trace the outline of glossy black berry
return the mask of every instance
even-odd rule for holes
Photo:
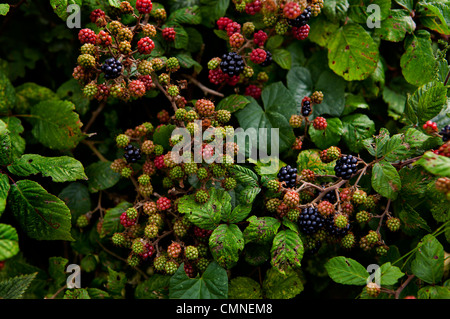
[[[137,148],[130,144],[124,148],[124,157],[128,163],[134,163],[141,159],[141,153],[140,149]]]
[[[266,67],[272,64],[273,61],[271,52],[270,52],[266,50],[266,58],[261,64],[260,62],[260,66]]]
[[[296,183],[297,175],[297,168],[293,168],[289,165],[288,165],[281,168],[277,176],[280,182],[286,182],[285,187],[287,188],[291,188],[295,187]]]
[[[324,226],[325,226],[325,220],[315,207],[306,207],[302,212],[299,217],[299,227],[302,232],[308,235],[309,234],[313,234],[315,233]]]
[[[224,54],[221,59],[220,66],[220,67],[222,71],[230,76],[233,76],[238,75],[244,70],[245,64],[243,59],[240,55],[235,52],[231,52]]]
[[[357,161],[359,160],[351,155],[347,155],[342,157],[337,160],[334,168],[336,176],[347,180],[351,178],[357,171]]]
[[[101,67],[101,69],[105,76],[105,79],[114,79],[120,76],[123,67],[121,62],[116,60],[115,58],[110,58],[105,61]]]
[[[309,116],[312,110],[311,106],[311,102],[307,100],[302,103],[302,107],[301,111],[303,116]]]
[[[446,142],[450,140],[450,124],[448,125],[447,125],[443,128],[442,129],[439,134],[443,136],[442,137],[443,142]]]
[[[335,190],[327,192],[323,197],[323,200],[325,200],[333,204],[336,203],[337,199],[335,191],[333,191]]]
[[[296,28],[303,26],[307,24],[311,17],[311,7],[307,7],[297,18],[293,19],[288,19],[287,21],[289,25],[293,27],[298,27]]]
[[[334,215],[330,216],[324,220],[324,227],[328,234],[330,234],[332,236],[341,237],[345,236],[348,232],[350,228],[350,224],[346,224],[348,225],[344,228],[340,228],[335,225],[334,220]]]

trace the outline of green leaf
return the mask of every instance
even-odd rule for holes
[[[21,180],[11,185],[10,194],[8,198],[8,204],[14,216],[18,221],[22,229],[26,232],[29,237],[39,240],[74,240],[70,234],[71,224],[71,217],[69,208],[57,197],[49,193],[39,184],[33,181],[27,180]]]
[[[0,165],[7,165],[11,163],[12,159],[12,149],[11,144],[10,133],[5,123],[1,120],[0,121]]]
[[[82,5],[82,0],[50,0],[50,4],[52,7],[54,11],[58,16],[60,18],[65,21],[68,17],[71,12],[69,14],[67,11],[67,7],[72,4],[77,4],[80,8]]]
[[[6,207],[7,198],[9,191],[10,188],[9,179],[7,175],[2,173],[1,175],[0,173],[0,218]]]
[[[431,44],[430,33],[424,30],[415,31],[415,34],[407,36],[405,43],[406,52],[401,56],[400,63],[402,73],[407,82],[416,86],[421,86],[433,80],[434,72],[435,60]]]
[[[176,273],[171,277],[169,287],[169,299],[226,299],[228,296],[228,278],[226,270],[221,267],[215,262],[211,262],[200,278],[189,278],[184,271],[184,264],[181,264]]]
[[[281,35],[274,35],[270,37],[269,37],[265,45],[265,46],[267,49],[267,50],[271,51],[275,49],[280,47],[283,43],[284,41],[284,37]],[[309,36],[311,35],[310,33]]]
[[[75,109],[78,114],[83,115],[89,111],[90,101],[82,92],[82,88],[76,79],[73,78],[63,83],[57,90],[56,93],[58,98],[63,100],[67,100],[71,102],[75,105]]]
[[[384,20],[388,16],[391,5],[391,0],[349,0],[349,5],[348,15],[354,22],[358,23],[365,24],[370,16],[373,14],[372,11],[366,9],[371,5],[376,5],[380,15],[379,17],[380,21]]]
[[[117,8],[120,8],[121,1],[119,0],[108,0],[110,6]]]
[[[278,232],[273,241],[273,244],[271,250],[271,265],[275,268],[281,273],[285,274],[287,270],[292,269],[299,268],[301,265],[301,261],[303,256],[304,250],[303,243],[297,232],[288,229]]]
[[[327,19],[325,15],[319,15],[315,18],[310,20],[310,31],[308,37],[309,40],[317,44],[322,47],[326,47],[328,43],[338,29],[340,24],[334,22]]]
[[[289,299],[293,298],[301,293],[304,289],[303,283],[297,272],[291,269],[287,270],[285,274],[281,273],[274,268],[269,268],[266,273],[266,276],[263,282],[263,289],[265,294],[268,299]]]
[[[388,262],[384,264],[378,269],[381,271],[380,279],[380,283],[382,286],[395,285],[398,281],[401,278],[406,274],[402,272],[401,272],[400,268],[396,267],[397,266],[392,266],[390,262]]]
[[[413,207],[407,203],[401,207],[399,217],[402,223],[402,228],[404,233],[408,234],[415,234],[419,228],[423,229],[427,231],[431,232],[431,230],[427,223]]]
[[[180,64],[181,67],[188,69],[192,67],[194,67],[194,69],[196,72],[200,72],[202,70],[202,66],[196,61],[193,59],[190,52],[183,52],[176,55],[175,56],[178,60]]]
[[[398,42],[403,40],[407,33],[412,34],[416,28],[416,25],[410,14],[407,10],[397,9],[391,9],[386,19],[382,20],[380,24],[380,28],[375,28],[375,34],[379,36],[383,40],[394,42]]]
[[[235,164],[237,165],[233,165],[230,169],[230,172],[236,180],[237,181],[246,185],[246,186],[257,187],[259,186],[258,180],[258,176],[251,170],[243,166],[239,165]]]
[[[32,134],[43,145],[52,149],[63,150],[74,149],[84,136],[81,130],[82,123],[80,121],[78,114],[74,112],[75,107],[72,102],[64,101],[45,101],[37,104],[31,110],[31,115],[33,116],[30,120],[33,125]]]
[[[332,280],[340,284],[349,285],[357,285],[362,286],[366,285],[367,279],[370,277],[368,271],[358,262],[350,258],[342,256],[330,258],[325,264],[325,269],[327,270],[328,274]]]
[[[373,138],[369,138],[362,141],[363,144],[366,149],[371,155],[376,157],[378,158],[382,156],[385,147],[387,142],[390,140],[390,135],[389,131],[385,128],[381,128],[378,135]]]
[[[296,163],[297,163],[297,168],[300,172],[304,169],[311,169],[314,173],[319,175],[334,174],[334,167],[335,163],[333,162],[327,164],[322,162],[320,158],[320,150],[314,149],[310,149],[306,150],[302,150],[298,155]]]
[[[5,260],[14,256],[19,252],[19,240],[17,232],[15,228],[9,225],[5,224],[0,224],[0,260],[4,261]]]
[[[362,140],[371,137],[375,132],[375,124],[367,115],[363,114],[353,114],[347,116],[342,119],[343,129],[342,136],[344,141],[350,149],[354,152],[358,153],[363,147]]]
[[[107,162],[99,161],[91,164],[85,168],[85,172],[88,178],[88,185],[89,191],[93,193],[113,187],[120,180],[121,176],[110,168],[112,162]]]
[[[231,279],[229,286],[228,295],[228,299],[261,299],[263,298],[262,294],[262,290],[260,284],[254,280],[248,277],[241,276]]]
[[[371,183],[374,190],[382,196],[390,199],[395,200],[401,187],[401,182],[400,177],[396,169],[388,161],[382,160],[374,165],[372,170],[372,174]]]
[[[444,250],[442,245],[435,237],[430,234],[424,236],[417,246],[418,248],[415,254],[415,258],[411,264],[411,269],[414,275],[415,275],[422,280],[430,284],[436,284],[440,282],[442,278],[444,271]]]
[[[436,286],[425,286],[418,291],[417,294],[418,299],[443,299],[447,300],[450,299],[450,288],[448,287]]]
[[[109,267],[108,268],[108,274],[106,287],[108,292],[112,295],[118,296],[122,295],[122,292],[127,282],[127,278],[125,273],[116,271]]]
[[[43,176],[52,178],[53,182],[61,182],[74,181],[80,179],[87,179],[82,164],[77,160],[69,156],[53,157],[46,157],[35,154],[25,154],[8,166],[8,170],[13,174],[20,176],[27,176],[41,173]]]
[[[209,241],[209,245],[211,253],[215,261],[221,266],[227,269],[229,269],[236,265],[239,259],[239,253],[243,250],[244,246],[244,238],[242,233],[238,226],[234,224],[226,225],[228,224],[221,224],[212,232]]]
[[[76,182],[74,182],[65,187],[59,194],[58,197],[65,202],[65,203],[70,210],[72,215],[72,221],[76,221],[76,220],[80,215],[85,214],[91,210],[91,204],[90,193],[87,187],[83,184]]]
[[[111,236],[115,233],[123,230],[124,229],[120,222],[120,215],[124,212],[129,208],[133,207],[133,204],[126,201],[123,201],[116,206],[112,208],[107,209],[103,219],[102,230],[100,236],[103,237],[107,236]]]
[[[50,89],[46,87],[37,84],[33,82],[27,82],[15,88],[16,90],[17,102],[13,109],[19,113],[28,113],[32,107],[40,102],[44,101],[53,100],[58,100],[58,96]],[[80,87],[78,83],[76,84]]]
[[[140,282],[136,287],[134,295],[136,299],[164,299],[168,297],[168,289],[170,281],[171,276],[156,274],[154,274],[144,281]]]
[[[394,1],[402,7],[406,9],[410,12],[412,12],[414,8],[414,0],[396,0]]]
[[[328,44],[328,59],[329,67],[337,74],[341,76],[347,81],[356,80],[365,80],[377,67],[379,54],[377,45],[368,33],[364,29],[363,27],[357,24],[349,23],[340,28]]]
[[[229,194],[223,190],[212,188],[210,190],[210,198],[206,203],[202,204],[198,203],[195,199],[195,195],[186,195],[179,199],[178,208],[179,212],[185,215],[190,222],[201,228],[211,230],[215,229],[220,223],[221,218],[224,211],[227,211],[223,208],[231,209],[231,204],[230,202],[231,198]]]
[[[18,158],[24,153],[26,145],[26,141],[20,134],[24,132],[24,127],[23,127],[20,119],[16,117],[4,117],[0,118],[6,125],[9,132],[9,136],[11,143],[11,150],[13,158]]]
[[[312,141],[317,147],[321,149],[325,149],[333,145],[337,145],[341,139],[342,135],[344,132],[343,124],[339,118],[328,118],[327,121],[327,126],[325,130],[319,130],[315,129],[313,125],[310,125],[308,132],[310,136]]]
[[[442,34],[450,34],[450,30],[449,26],[450,20],[450,7],[448,2],[430,1],[431,2],[418,2],[416,8],[417,12],[420,17],[420,20],[424,26],[432,30]]]
[[[0,113],[7,113],[8,111],[9,110],[13,108],[16,102],[16,93],[14,88],[5,72],[1,71],[0,72]]]
[[[68,259],[61,257],[50,257],[49,260],[49,265],[48,272],[50,276],[53,280],[55,286],[62,286],[66,283],[67,275],[66,270],[66,266],[69,262]]]
[[[172,148],[169,141],[173,130],[177,127],[176,126],[172,124],[164,124],[166,125],[162,125],[156,129],[155,130],[153,136],[153,142],[156,144],[162,145],[163,146],[165,150],[171,150]]]
[[[423,85],[416,90],[413,94],[408,96],[406,108],[406,114],[409,120],[414,124],[418,123],[420,125],[433,118],[440,113],[443,107],[447,105],[447,88],[440,82],[430,82]]]
[[[387,142],[383,150],[383,155],[386,161],[395,162],[407,158],[411,149],[411,145],[406,141],[406,136],[403,134],[394,134]]]
[[[450,158],[444,156],[438,155],[428,150],[415,164],[420,165],[426,169],[429,173],[439,176],[446,177],[450,177]]]
[[[279,220],[273,217],[267,216],[260,217],[252,216],[247,219],[248,225],[244,230],[243,236],[244,234],[245,243],[256,242],[254,243],[264,244],[272,242],[275,236],[276,235],[281,224]]]
[[[347,12],[349,8],[349,4],[348,0],[329,0],[324,2],[323,12],[330,21],[337,23],[335,22],[344,21],[347,16]]]
[[[195,5],[196,6],[182,8],[174,11],[169,15],[168,20],[169,21],[173,21],[177,23],[184,24],[182,23],[189,24],[200,24],[202,20],[202,17],[200,13],[199,6]]]
[[[0,281],[0,299],[21,299],[29,287],[31,283],[36,277],[37,273],[31,273],[33,274],[22,275],[13,277],[3,281]]]
[[[246,105],[250,103],[250,102],[245,96],[237,94],[233,94],[226,96],[224,99],[220,100],[216,107],[216,110],[227,110],[231,112],[232,113],[244,108]]]
[[[272,55],[273,61],[274,61],[282,68],[288,70],[291,68],[291,56],[290,52],[286,49],[282,48],[277,48],[272,51]]]
[[[202,24],[207,27],[211,28],[215,26],[215,22],[221,17],[225,16],[231,0],[200,0],[200,11],[202,18]]]
[[[0,15],[4,15],[3,16],[7,15],[10,9],[10,5],[9,4],[5,4],[4,3],[0,4]]]

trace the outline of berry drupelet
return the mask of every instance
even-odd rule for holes
[[[220,67],[222,71],[230,76],[233,76],[238,75],[244,70],[245,64],[243,59],[240,55],[235,52],[231,52],[224,54],[221,58]]]
[[[290,26],[299,28],[307,24],[311,17],[311,7],[307,7],[301,14],[294,19],[288,19],[287,21]]]
[[[141,159],[141,153],[140,149],[137,148],[130,144],[124,148],[125,154],[124,152],[124,156],[125,158],[128,163],[134,163]]]
[[[357,171],[357,164],[358,160],[357,158],[352,156],[353,155],[348,155],[342,157],[337,160],[334,169],[337,177],[341,177],[344,179],[350,179]]]
[[[319,213],[317,208],[313,207],[308,207],[303,210],[299,217],[299,222],[300,230],[307,235],[316,233],[317,231],[325,225],[325,221],[321,214]]]
[[[115,58],[108,58],[101,67],[101,69],[105,75],[106,80],[107,79],[114,79],[120,76],[123,67],[121,62],[116,60]]]
[[[285,187],[287,188],[291,188],[295,187],[296,183],[297,175],[297,168],[293,168],[289,165],[288,165],[281,168],[277,176],[280,182],[285,182]]]
[[[302,115],[306,117],[310,115],[312,110],[311,105],[311,98],[309,97],[304,97],[301,103],[302,107],[301,109]]]
[[[442,139],[445,143],[446,142],[450,140],[450,124],[448,125],[447,125],[443,128],[441,130],[439,134],[442,135]]]
[[[261,64],[260,62],[260,66],[266,67],[272,64],[273,61],[271,52],[270,52],[266,50],[266,58]]]

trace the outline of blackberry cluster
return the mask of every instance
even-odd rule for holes
[[[293,19],[288,19],[287,21],[289,25],[293,27],[298,27],[296,28],[303,26],[307,24],[311,17],[311,7],[307,7],[297,18]]]
[[[306,117],[310,115],[312,110],[311,105],[311,101],[308,97],[308,99],[303,99],[302,103],[302,107],[301,109],[302,115]]]
[[[261,64],[260,62],[260,66],[266,67],[272,64],[273,61],[271,52],[270,52],[266,50],[266,58]]]
[[[285,187],[287,188],[291,188],[295,187],[296,183],[297,175],[297,168],[293,168],[289,165],[282,167],[277,175],[278,178],[280,182],[285,182]]]
[[[308,235],[316,233],[319,229],[325,226],[325,220],[315,207],[308,207],[303,210],[299,217],[299,224],[300,230],[304,233]]]
[[[238,75],[244,70],[245,64],[243,59],[240,55],[235,52],[231,52],[224,54],[221,59],[220,66],[220,67],[222,71],[230,76],[233,76]]]
[[[122,71],[122,63],[114,58],[108,58],[101,67],[102,72],[105,74],[105,79],[114,79],[120,76],[120,75]]]
[[[137,148],[130,144],[124,148],[125,154],[124,152],[124,156],[125,158],[128,163],[134,163],[141,159],[141,153],[140,149]]]
[[[442,129],[439,134],[443,136],[442,137],[443,142],[446,142],[450,140],[450,124],[448,125],[447,125],[443,128]]]
[[[334,220],[334,216],[332,215],[327,218],[324,221],[325,230],[332,236],[341,237],[345,236],[348,232],[350,228],[350,224],[346,224],[348,225],[344,228],[340,228],[335,225]]]
[[[336,203],[337,199],[335,191],[333,190],[328,192],[324,195],[323,200],[325,200],[333,204]]]
[[[357,173],[357,158],[356,158],[351,155],[347,155],[349,156],[344,156],[338,159],[334,168],[336,176],[347,180],[351,178],[353,174]]]

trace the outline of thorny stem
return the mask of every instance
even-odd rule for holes
[[[201,83],[193,77],[189,75],[184,75],[185,78],[190,79],[188,80],[197,86],[202,90],[205,95],[209,94],[221,97],[224,97],[224,94],[221,93],[211,89],[207,87]]]
[[[83,131],[83,133],[87,133],[87,132],[94,123],[99,114],[100,114],[105,107],[106,106],[106,102],[104,101],[102,102],[101,102],[98,108],[93,112],[91,117],[89,121],[85,127]]]
[[[383,220],[386,215],[387,214],[388,214],[391,202],[391,199],[388,199],[388,201],[386,205],[386,207],[383,213],[378,217],[380,218],[378,226],[376,231],[378,234],[382,225]]]
[[[402,285],[396,290],[394,295],[395,297],[395,299],[399,299],[399,296],[400,294],[403,290],[411,281],[415,276],[413,273],[412,275],[408,275],[408,277]]]
[[[94,143],[93,141],[89,141],[83,140],[80,142],[88,146],[92,151],[100,160],[100,161],[104,162],[108,162],[108,161],[98,150],[94,145]]]

